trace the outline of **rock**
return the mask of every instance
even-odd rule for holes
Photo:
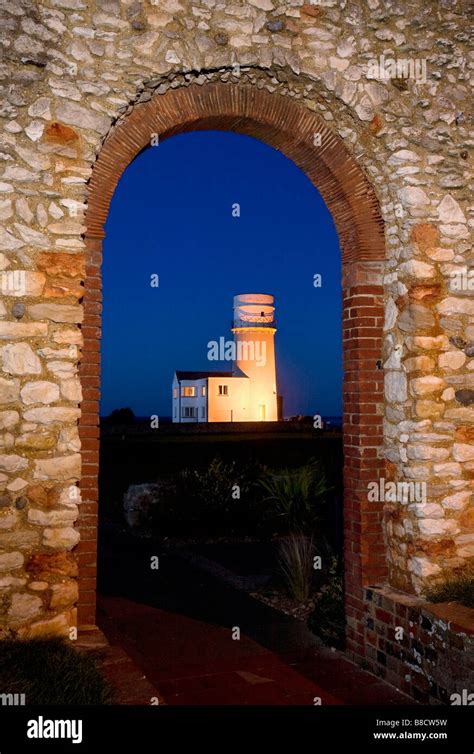
[[[384,374],[385,394],[387,401],[396,403],[403,402],[407,399],[407,379],[406,374],[402,371],[391,371]]]
[[[16,510],[4,510],[0,510],[0,530],[10,529],[14,527],[17,522],[18,515]],[[0,538],[1,540],[1,533]]]
[[[467,506],[472,496],[472,492],[468,490],[464,491],[461,491],[448,496],[443,499],[442,504],[445,508],[452,510],[461,510]]]
[[[4,251],[16,251],[21,248],[25,246],[25,243],[21,240],[12,235],[11,233],[3,228],[0,228],[0,249]]]
[[[276,33],[281,32],[284,28],[284,21],[281,19],[274,19],[276,20],[267,21],[265,24],[265,28],[272,33]]]
[[[106,116],[87,108],[81,106],[73,102],[58,102],[56,109],[56,113],[58,120],[68,125],[98,132],[100,135],[105,135],[109,129],[110,125],[110,119]]]
[[[438,364],[440,368],[445,369],[456,370],[463,366],[467,359],[465,353],[458,351],[452,351],[441,354],[438,358]]]
[[[48,319],[55,322],[66,323],[78,323],[83,321],[83,311],[82,306],[78,305],[56,304],[50,304],[46,303],[32,305],[28,307],[28,314],[34,319]]]
[[[420,557],[413,557],[408,562],[408,569],[420,577],[425,578],[437,575],[441,573],[441,569],[439,565],[430,561],[426,558]]]
[[[59,386],[54,383],[46,381],[34,381],[32,382],[27,382],[21,390],[21,397],[24,404],[28,405],[38,403],[48,404],[58,401],[60,396]]]
[[[426,193],[420,188],[410,186],[398,190],[398,195],[402,204],[410,207],[419,208],[424,208],[430,203]]]
[[[43,605],[42,599],[38,596],[22,593],[17,593],[12,596],[10,608],[7,615],[7,619],[11,625],[15,625],[22,624],[30,620],[41,612]]]
[[[424,350],[446,350],[449,346],[449,342],[446,334],[433,337],[427,336],[419,336],[409,337],[405,340],[407,347],[411,350],[421,349]]]
[[[413,504],[409,506],[409,509],[413,511],[417,518],[442,518],[445,516],[445,512],[440,504],[432,503],[419,503],[417,504]]]
[[[462,442],[474,442],[474,426],[461,426],[456,428],[455,435],[455,439]]]
[[[7,345],[0,349],[0,357],[3,363],[3,371],[9,374],[23,375],[26,374],[39,374],[41,371],[41,363],[38,357],[36,356],[28,343],[13,343]]]
[[[45,140],[49,142],[64,144],[68,145],[73,144],[79,140],[79,135],[75,130],[66,125],[57,121],[53,121],[46,126],[45,133]]]
[[[413,357],[406,359],[403,363],[404,368],[406,372],[418,371],[425,372],[429,372],[434,369],[435,363],[433,359],[424,355],[420,355],[422,356]]]
[[[78,585],[77,581],[69,580],[68,581],[55,584],[51,586],[52,594],[50,604],[50,609],[63,608],[72,605],[78,601]]]
[[[55,434],[44,430],[37,432],[26,432],[17,436],[15,440],[15,448],[19,450],[50,450],[56,447],[56,438]]]
[[[29,409],[24,412],[24,419],[27,421],[35,422],[43,424],[49,424],[58,422],[63,423],[68,423],[77,421],[80,416],[80,411],[78,408],[52,407],[48,406]]]
[[[78,565],[76,557],[71,552],[59,552],[49,554],[43,553],[35,554],[30,557],[26,566],[26,571],[30,573],[37,579],[44,579],[49,580],[50,576],[58,575],[64,577],[69,577],[74,578],[78,576]]]
[[[0,430],[6,430],[10,429],[16,425],[20,419],[20,414],[16,411],[11,410],[0,412]]]
[[[61,380],[60,384],[61,388],[61,393],[64,399],[77,403],[80,403],[82,400],[82,391],[80,381],[76,378]]]
[[[474,316],[474,301],[467,298],[460,298],[448,297],[436,306],[436,308],[440,314],[446,314],[450,315],[457,314],[464,314]]]
[[[433,300],[439,297],[441,291],[441,287],[439,284],[431,285],[424,285],[418,284],[416,285],[411,285],[408,291],[408,294],[410,301],[422,301],[426,300],[429,304]]]
[[[50,635],[68,637],[71,627],[76,625],[77,621],[76,615],[76,611],[72,610],[58,615],[52,618],[48,618],[43,620],[37,621],[25,627],[20,628],[18,632],[18,637],[22,639],[32,639],[52,636]]]
[[[408,458],[411,460],[436,461],[440,462],[448,459],[450,454],[448,449],[435,447],[434,446],[415,443],[408,445],[407,452]]]
[[[78,428],[75,426],[73,427],[64,427],[60,430],[57,447],[58,452],[63,453],[80,451],[81,447],[81,442],[79,436]]]
[[[83,341],[82,331],[79,328],[74,330],[70,329],[66,329],[58,330],[53,334],[52,338],[54,342],[59,344],[78,345],[82,345]]]
[[[418,524],[421,534],[428,536],[438,536],[455,533],[460,529],[456,521],[451,519],[433,519],[427,518],[418,520]]]
[[[433,313],[427,308],[421,305],[410,303],[401,313],[398,320],[398,327],[405,332],[418,332],[421,330],[431,329],[435,324],[435,319]]]
[[[430,279],[437,276],[434,266],[418,260],[412,259],[400,265],[400,270],[402,274],[419,279]]]
[[[0,404],[6,404],[14,402],[19,399],[20,389],[20,383],[18,379],[13,379],[11,380],[0,377]]]
[[[394,325],[396,321],[398,314],[398,309],[392,297],[390,297],[387,301],[385,308],[385,314],[384,331],[390,330]]]
[[[410,393],[414,396],[425,396],[436,392],[440,392],[446,386],[444,380],[438,377],[432,376],[425,376],[410,380]]]
[[[159,502],[160,498],[166,497],[175,489],[167,483],[159,482],[137,485],[131,485],[128,489],[124,496],[123,504],[125,520],[131,528],[135,528],[148,525],[152,522],[153,512],[153,507]]]
[[[47,459],[38,459],[34,461],[34,470],[33,479],[65,481],[79,480],[81,471],[81,457],[79,453]]]
[[[47,324],[41,323],[32,323],[28,322],[22,323],[21,322],[0,322],[0,340],[7,340],[43,336],[47,334]]]
[[[444,403],[431,400],[418,400],[415,405],[416,416],[422,419],[430,418],[431,419],[440,418],[443,414],[445,407]]]
[[[63,527],[59,528],[48,528],[44,530],[44,535],[43,544],[48,547],[63,550],[61,549],[71,550],[77,545],[80,539],[80,535],[78,531],[71,527]]]
[[[474,390],[470,389],[462,389],[455,392],[455,396],[456,400],[464,406],[471,405],[474,401]]]
[[[66,277],[85,277],[85,263],[83,257],[75,254],[59,253],[49,253],[43,252],[37,256],[37,264],[38,268],[51,276]]]
[[[28,511],[28,521],[35,525],[48,526],[55,526],[68,525],[76,520],[78,516],[78,509],[76,505],[75,509],[71,508],[56,509],[47,511],[31,508]]]
[[[18,455],[12,454],[7,455],[0,455],[0,471],[4,471],[8,473],[15,473],[22,470],[26,469],[28,466],[28,460]]]
[[[466,223],[466,218],[459,205],[451,195],[446,195],[440,203],[438,207],[438,212],[439,220],[443,223]]]
[[[474,460],[474,445],[470,444],[458,443],[454,443],[453,448],[453,456],[455,461],[461,462],[470,461]]]
[[[4,553],[0,553],[0,572],[6,572],[10,571],[15,570],[22,567],[24,562],[24,555],[20,552],[8,552]]]

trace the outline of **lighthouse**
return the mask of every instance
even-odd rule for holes
[[[233,299],[232,341],[224,337],[208,342],[208,359],[229,362],[229,369],[222,371],[175,371],[172,386],[172,422],[187,423],[205,422],[210,423],[278,421],[278,413],[274,337],[276,333],[274,311],[274,296],[257,292],[257,294],[239,294]]]
[[[254,421],[278,421],[278,415],[274,337],[276,332],[274,299],[273,295],[260,293],[234,295],[233,310],[234,314],[232,331],[235,343],[235,360],[233,366],[233,373],[235,377],[244,375],[249,378],[249,390],[247,420]]]

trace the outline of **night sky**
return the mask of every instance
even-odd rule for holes
[[[230,364],[207,361],[207,342],[223,336],[229,340],[234,294],[263,292],[275,295],[277,326],[276,340],[278,393],[284,395],[284,415],[303,414],[341,415],[342,407],[341,293],[339,244],[332,218],[317,190],[300,170],[281,153],[253,138],[226,132],[209,131],[178,135],[142,152],[125,171],[114,194],[106,227],[103,266],[104,307],[102,349],[102,416],[116,408],[129,407],[138,415],[171,415],[171,383],[174,370],[214,370],[230,368]],[[313,277],[322,274],[322,288],[314,288]],[[240,217],[232,217],[233,204],[240,203]],[[149,285],[153,274],[159,275],[159,288]]]

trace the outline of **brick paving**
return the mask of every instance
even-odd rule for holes
[[[410,699],[379,679],[360,669],[338,652],[315,645],[300,650],[272,651],[241,632],[240,640],[233,640],[231,627],[220,626],[119,597],[103,596],[99,600],[99,622],[111,644],[111,657],[120,648],[146,677],[147,687],[141,703],[149,703],[150,696],[159,695],[162,703],[170,705],[314,705],[316,697],[325,705],[394,705],[411,704]],[[111,660],[116,680],[126,670],[126,661],[118,657]],[[131,687],[135,677],[129,666]],[[129,703],[125,693],[122,703]],[[278,621],[273,629],[278,631]]]

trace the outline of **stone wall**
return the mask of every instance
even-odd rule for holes
[[[433,4],[403,0],[305,3],[268,0],[226,0],[130,2],[67,0],[1,0],[2,135],[0,189],[0,267],[3,287],[0,308],[0,440],[0,630],[32,634],[51,629],[65,632],[74,624],[79,560],[81,589],[95,591],[100,295],[101,226],[94,206],[87,206],[96,161],[117,133],[130,142],[148,104],[153,102],[157,119],[168,92],[183,91],[183,109],[189,96],[214,84],[269,93],[310,113],[323,125],[314,132],[315,186],[337,176],[337,154],[349,155],[355,166],[346,171],[345,205],[331,208],[347,262],[354,248],[362,261],[376,234],[365,220],[368,202],[384,221],[385,260],[374,267],[346,266],[346,337],[357,340],[357,349],[346,348],[346,365],[354,357],[381,361],[382,370],[352,376],[356,390],[345,390],[345,433],[351,444],[351,468],[357,468],[358,489],[346,487],[346,512],[352,509],[351,533],[364,532],[359,546],[349,551],[347,575],[358,583],[370,549],[388,562],[390,584],[413,594],[422,594],[426,584],[471,561],[474,555],[473,448],[474,283],[470,277],[472,212],[468,208],[470,171],[469,62],[467,43],[468,2],[443,0]],[[420,500],[368,500],[363,488],[383,473],[387,482],[426,482],[426,496]],[[371,79],[374,59],[382,67],[381,56],[426,65],[426,74]],[[351,637],[354,647],[364,645],[364,611],[362,594],[347,601],[352,615]],[[298,117],[290,128],[281,109],[279,149],[309,141],[309,133],[300,134]],[[385,402],[371,401],[371,387],[385,381]],[[374,415],[374,427],[357,423],[365,405]],[[377,346],[380,313],[384,319],[384,348]],[[209,95],[207,105],[219,117],[220,99]],[[349,183],[359,172],[366,176],[370,191],[360,182]],[[311,155],[295,162],[310,173]],[[385,546],[377,531],[383,511]],[[191,115],[175,126],[193,129]],[[101,162],[113,175],[113,156]],[[82,619],[93,622],[93,603]],[[378,436],[382,411],[384,415],[383,438]],[[351,238],[346,217],[353,216]],[[260,135],[272,144],[269,130]],[[332,163],[323,161],[332,149]]]

